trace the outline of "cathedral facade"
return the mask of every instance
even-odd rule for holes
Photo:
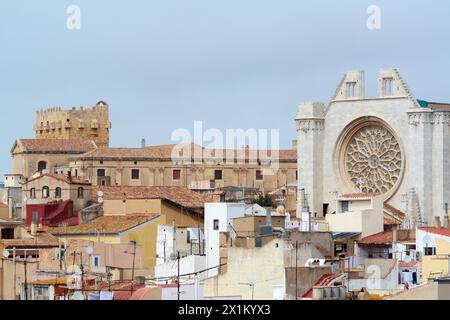
[[[425,224],[431,224],[435,216],[443,216],[450,197],[450,104],[434,103],[416,99],[398,69],[381,69],[378,74],[378,93],[376,97],[365,97],[365,80],[363,71],[349,71],[344,75],[328,105],[317,102],[307,102],[300,104],[296,118],[296,128],[298,135],[298,198],[297,213],[309,211],[319,216],[336,212],[336,198],[342,195],[356,194],[382,195],[386,204],[403,211],[406,215],[402,226],[409,228]]]

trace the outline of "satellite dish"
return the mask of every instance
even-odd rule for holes
[[[93,253],[93,247],[91,246],[87,246],[86,248],[86,252],[88,255],[92,255]]]
[[[411,261],[411,257],[408,255],[406,255],[404,259],[404,260],[406,263],[410,263]]]
[[[98,195],[99,198],[104,196],[104,195],[103,191],[98,191],[97,195]]]
[[[5,249],[3,251],[3,256],[4,258],[8,258],[9,256],[9,251]]]

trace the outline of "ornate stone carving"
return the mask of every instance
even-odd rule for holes
[[[354,134],[345,147],[344,164],[345,172],[351,184],[358,192],[374,194],[386,194],[394,187],[401,177],[403,162],[403,155],[399,143],[391,132],[382,126],[372,125],[362,128]]]

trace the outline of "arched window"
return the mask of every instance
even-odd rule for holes
[[[31,188],[30,191],[30,199],[35,199],[36,197],[36,192],[35,188]]]
[[[48,186],[44,186],[42,189],[42,198],[48,198],[50,195],[50,190]]]
[[[77,195],[79,199],[84,198],[84,189],[81,187],[79,187],[78,190]]]
[[[55,198],[59,198],[57,199],[61,198],[62,194],[62,191],[60,187],[57,187],[55,190]]]
[[[45,161],[39,161],[38,164],[38,171],[40,172],[47,169],[47,162]]]

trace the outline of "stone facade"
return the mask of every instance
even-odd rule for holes
[[[91,108],[85,108],[81,107],[78,109],[75,108],[64,110],[58,107],[37,111],[36,116],[36,120],[34,128],[35,134],[37,139],[79,139],[94,140],[99,147],[105,147],[109,146],[109,130],[111,126],[109,119],[109,107],[105,102],[101,101]]]
[[[330,103],[326,106],[321,103],[309,102],[300,104],[296,118],[298,137],[298,188],[303,191],[309,210],[320,215],[336,211],[335,202],[338,195],[353,193],[363,193],[382,194],[385,202],[406,212],[405,226],[410,227],[423,223],[431,223],[434,215],[442,216],[444,204],[450,202],[450,171],[446,169],[449,164],[450,118],[450,104],[433,103],[417,100],[412,94],[408,86],[397,69],[382,69],[378,75],[378,97],[365,97],[364,71],[350,71],[344,75]],[[305,208],[303,199],[299,199],[297,209],[299,215]]]

